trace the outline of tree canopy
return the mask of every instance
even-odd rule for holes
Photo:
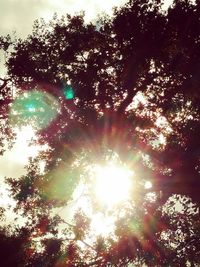
[[[162,8],[162,1],[157,0],[149,1],[130,0],[127,4],[115,10],[113,18],[102,16],[95,23],[85,24],[83,15],[56,17],[49,23],[36,20],[32,33],[24,40],[19,39],[12,42],[9,36],[0,39],[1,48],[7,53],[6,66],[8,75],[2,80],[0,100],[1,104],[2,152],[5,138],[10,139],[13,128],[31,124],[38,134],[40,144],[48,144],[50,148],[29,162],[26,174],[19,179],[11,178],[7,179],[17,203],[17,209],[23,212],[23,216],[28,218],[25,244],[32,244],[23,248],[23,255],[29,254],[29,261],[23,259],[23,266],[165,266],[198,266],[200,262],[199,228],[200,146],[199,132],[200,128],[200,71],[199,67],[200,45],[200,3],[183,0],[175,0],[166,12]],[[111,211],[98,202],[94,193],[93,182],[96,169],[108,164],[113,161],[118,167],[128,166],[132,174],[132,182],[130,198],[117,206]],[[72,222],[67,222],[54,211],[67,206],[73,201],[74,193],[81,184],[87,185],[83,195],[89,199],[92,213],[115,218],[113,232],[107,236],[97,235],[91,236],[91,222],[93,218],[83,208],[75,212]],[[42,173],[39,167],[41,161],[46,161],[45,169]],[[64,229],[60,235],[61,224]],[[107,186],[105,181],[104,193]],[[10,240],[7,235],[6,243]],[[144,186],[148,182],[151,186]]]

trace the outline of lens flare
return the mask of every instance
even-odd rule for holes
[[[44,175],[44,179],[36,181],[35,185],[38,189],[41,196],[43,198],[49,201],[54,201],[54,204],[69,201],[72,197],[72,195],[77,186],[79,182],[79,178],[80,174],[79,171],[71,169],[68,165],[61,165],[50,171]]]
[[[64,88],[63,92],[66,99],[69,100],[73,99],[74,97],[74,91],[71,85],[66,85]]]
[[[10,110],[10,120],[11,124],[15,127],[19,127],[27,125],[31,125],[34,129],[39,130],[44,128],[48,126],[57,116],[60,110],[60,106],[57,100],[53,96],[48,93],[37,90],[32,90],[22,94],[17,97],[13,103]]]

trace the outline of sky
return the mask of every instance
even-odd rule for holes
[[[59,16],[68,13],[73,14],[81,10],[85,10],[85,18],[87,22],[95,19],[98,13],[104,12],[111,15],[113,6],[119,6],[128,1],[126,0],[105,0],[107,1],[99,0],[0,0],[0,34],[7,34],[16,31],[17,35],[21,37],[26,37],[30,33],[33,23],[36,19],[43,18],[47,21],[51,19],[56,11]],[[165,7],[171,4],[172,0],[165,0]]]
[[[9,34],[13,35],[14,32],[17,37],[26,38],[31,32],[34,21],[38,19],[43,18],[46,22],[52,19],[54,14],[56,13],[60,16],[67,14],[74,14],[81,11],[85,11],[85,22],[93,21],[97,18],[97,14],[104,12],[107,14],[111,15],[113,6],[119,6],[128,1],[126,0],[108,0],[104,1],[100,0],[0,0],[0,36]],[[3,66],[3,53],[4,52],[0,51],[0,77],[4,76],[6,72]]]
[[[62,15],[68,13],[73,14],[81,10],[85,10],[86,21],[94,20],[98,13],[105,12],[108,14],[112,14],[112,7],[115,5],[120,5],[126,2],[126,0],[108,0],[104,1],[100,0],[41,0],[0,0],[0,16],[1,20],[0,29],[0,34],[8,34],[16,30],[17,36],[24,37],[30,33],[34,20],[42,17],[47,21],[52,18],[55,12],[59,15]]]
[[[107,1],[99,0],[0,0],[0,35],[4,35],[11,34],[11,35],[15,32],[17,37],[26,38],[27,35],[31,33],[31,31],[34,21],[41,18],[45,19],[45,21],[49,21],[53,16],[56,12],[60,16],[68,13],[72,14],[85,10],[85,18],[86,22],[93,21],[97,18],[97,14],[104,12],[107,14],[111,15],[113,7],[122,5],[128,1],[126,0],[105,0]],[[1,64],[3,57],[1,50],[0,52],[0,76],[4,75],[5,71],[2,67]],[[165,4],[163,5],[166,7],[171,4],[172,0],[164,0]]]
[[[25,38],[31,31],[33,23],[36,19],[44,18],[48,22],[53,16],[55,12],[60,16],[68,13],[73,14],[82,10],[85,10],[85,18],[86,22],[93,21],[97,18],[97,14],[104,12],[111,15],[113,6],[118,6],[124,4],[127,0],[105,0],[107,1],[99,0],[0,0],[0,35],[14,34],[12,33],[15,32],[17,37]],[[31,133],[30,129],[26,129],[25,132],[18,132],[18,139],[12,150],[8,151],[2,156],[0,158],[0,184],[2,185],[5,177],[18,177],[25,173],[24,165],[28,164],[28,157],[32,156],[36,156],[38,152],[41,148],[27,145],[31,137]],[[7,205],[8,201],[6,195],[5,187],[1,186],[0,189],[0,205]],[[3,77],[5,71],[2,67],[3,55],[4,54],[0,53],[0,77]],[[164,5],[168,6],[171,2],[171,0],[166,0]]]

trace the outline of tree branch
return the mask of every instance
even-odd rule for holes
[[[138,50],[136,55],[135,53],[130,60],[124,64],[125,66],[123,73],[124,78],[122,77],[123,81],[124,79],[123,85],[125,89],[126,89],[128,93],[127,95],[120,105],[118,109],[118,113],[119,115],[123,113],[127,107],[132,102],[133,98],[136,94],[138,92],[137,88],[137,84],[139,76],[139,73],[141,73],[141,71],[145,66],[146,62],[145,55],[143,50],[139,51]]]
[[[6,86],[11,79],[4,79],[0,78],[0,82],[1,81],[4,83],[0,86],[0,90],[2,90],[5,86],[6,88]]]

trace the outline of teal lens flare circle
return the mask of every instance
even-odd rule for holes
[[[40,130],[44,128],[48,127],[51,122],[56,119],[60,110],[60,105],[56,98],[48,93],[37,90],[31,90],[31,91],[20,94],[14,101],[11,106],[10,111],[10,120],[11,124],[15,127],[20,127],[26,125],[30,125],[37,130]]]

